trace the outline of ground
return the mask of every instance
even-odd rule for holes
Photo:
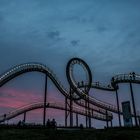
[[[120,128],[108,129],[101,130],[91,129],[83,129],[71,130],[73,129],[65,130],[55,130],[43,128],[6,128],[0,127],[0,140],[140,140],[140,129],[138,128],[129,129],[125,128],[118,129]]]

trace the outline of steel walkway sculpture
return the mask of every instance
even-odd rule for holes
[[[119,83],[130,83],[130,87],[133,104],[134,114],[131,115],[135,118],[135,122],[137,126],[137,116],[136,112],[134,99],[133,94],[132,83],[140,83],[140,75],[134,74],[136,73],[127,74],[123,74],[112,77],[111,82],[111,83],[106,86],[103,85],[98,82],[92,82],[92,74],[89,67],[86,63],[86,62],[79,58],[72,58],[68,63],[66,69],[66,73],[68,81],[70,86],[70,90],[68,90],[63,86],[54,73],[54,72],[45,65],[40,63],[27,63],[18,65],[12,68],[6,72],[0,75],[0,87],[1,87],[9,81],[24,73],[36,71],[46,74],[45,91],[44,102],[32,109],[34,109],[40,106],[44,108],[44,125],[45,123],[46,109],[47,100],[46,102],[47,86],[47,78],[50,78],[54,84],[58,89],[64,96],[66,100],[61,109],[64,110],[69,111],[71,112],[71,118],[72,116],[72,111],[73,112],[79,113],[75,111],[74,111],[74,107],[72,103],[73,102],[74,102],[78,105],[87,109],[86,114],[83,113],[83,115],[101,120],[107,121],[111,121],[113,118],[111,112],[116,113],[118,114],[120,127],[121,126],[120,117],[121,114],[122,116],[122,111],[119,106],[118,96],[118,92],[117,91],[119,87]],[[116,91],[117,106],[97,99],[93,97],[88,94],[90,89],[90,88],[94,88],[102,90],[112,91]],[[82,81],[76,82],[76,81],[73,74],[73,66],[77,64],[81,66],[82,66],[85,71],[87,75],[87,81]],[[94,117],[94,113],[91,113],[91,111],[94,112],[92,111],[102,114],[97,117],[96,114]],[[69,100],[70,101],[69,106],[71,107],[67,108],[68,101]],[[1,123],[3,120],[4,122],[4,118],[0,119]],[[57,105],[53,108],[57,108],[60,109]],[[29,108],[25,108],[25,113],[28,109]],[[50,103],[48,107],[52,107],[54,106],[49,106],[51,105]],[[13,118],[11,117],[7,118],[5,118],[6,119]],[[31,109],[33,106],[35,105],[31,105]],[[13,116],[16,116],[16,112],[15,115]],[[19,115],[18,112],[17,115]]]

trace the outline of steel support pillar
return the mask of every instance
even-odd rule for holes
[[[87,112],[87,101],[85,99],[85,107],[86,119],[86,129],[88,127],[88,123]]]
[[[91,114],[89,112],[89,128],[91,128]]]
[[[121,120],[120,111],[119,102],[118,91],[116,89],[116,95],[117,107],[118,113],[119,125],[121,128]]]
[[[88,100],[85,100],[85,105],[86,119],[86,128],[90,127],[89,128],[92,126],[91,125],[91,120],[90,115],[89,102],[89,97]],[[85,88],[85,93],[86,91],[86,86]],[[88,93],[87,94],[88,96]]]
[[[109,125],[108,122],[108,113],[106,109],[106,125],[107,129]]]
[[[76,126],[77,128],[79,124],[78,123],[78,114],[76,112]]]
[[[45,126],[46,120],[46,105],[47,91],[47,74],[45,74],[45,85],[44,98],[44,105],[43,118],[43,126]]]
[[[94,127],[94,119],[92,117],[92,125],[90,126]],[[93,108],[91,111],[91,116],[95,115],[94,114]]]
[[[139,125],[140,127],[139,121],[139,117],[137,116],[138,127]]]
[[[135,125],[138,126],[137,118],[136,111],[135,103],[133,90],[131,81],[130,83],[130,86],[131,96],[133,108],[134,116],[135,121]]]
[[[24,117],[23,120],[25,124],[26,121],[26,112],[24,112]]]
[[[68,118],[67,112],[68,114],[67,110],[67,106],[68,100],[66,96],[65,99],[65,127],[67,127],[67,116]]]
[[[88,125],[90,129],[91,127],[91,116],[90,109],[89,98],[88,99],[88,104],[87,102],[88,106],[87,110],[88,108]]]
[[[73,127],[73,115],[72,108],[73,104],[72,97],[72,89],[70,87],[70,127]]]
[[[88,103],[88,127],[91,128],[91,115],[89,107],[89,101]]]

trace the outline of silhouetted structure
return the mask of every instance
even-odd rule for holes
[[[124,83],[129,83],[130,87],[132,102],[134,112],[132,113],[132,117],[136,118],[135,119],[135,125],[138,126],[137,118],[139,117],[136,112],[136,110],[134,96],[132,85],[133,83],[137,83],[140,84],[140,76],[138,75],[134,72],[127,74],[122,74],[112,77],[111,84],[105,86],[99,83],[100,82],[92,83],[92,74],[89,67],[86,63],[86,62],[79,58],[73,58],[67,63],[66,70],[66,75],[70,86],[70,90],[68,91],[66,90],[56,77],[56,75],[49,68],[42,64],[38,63],[27,63],[16,66],[2,75],[0,77],[0,87],[2,86],[12,79],[24,73],[35,71],[37,71],[45,74],[45,86],[44,95],[43,106],[42,103],[37,104],[31,104],[31,106],[26,106],[21,108],[21,109],[5,114],[0,118],[0,122],[5,122],[3,121],[8,120],[20,114],[25,113],[24,119],[25,121],[26,115],[25,111],[26,112],[35,109],[44,107],[43,108],[43,124],[45,127],[46,117],[46,109],[47,107],[65,110],[65,123],[67,127],[67,119],[69,115],[70,121],[70,126],[73,126],[73,117],[74,113],[79,114],[86,116],[89,120],[89,127],[91,127],[91,118],[94,118],[99,120],[106,121],[108,126],[108,122],[112,122],[113,116],[111,112],[116,113],[118,114],[119,122],[120,127],[121,125],[121,120],[120,118],[122,114],[122,111],[119,106],[119,99],[118,94],[119,84]],[[63,106],[60,106],[56,104],[52,104],[47,102],[47,86],[48,84],[47,79],[50,78],[51,80],[62,94],[65,96],[65,102]],[[116,98],[117,106],[115,106],[109,103],[104,102],[94,98],[89,95],[90,88],[95,88],[97,89],[111,91],[116,92]],[[81,65],[85,71],[87,76],[87,81],[82,81],[80,84],[74,79],[73,68],[75,64]],[[84,111],[79,109],[79,110],[74,108],[74,104],[76,104],[82,108],[84,108]],[[52,125],[50,121],[50,125],[55,126],[56,124],[55,120],[53,120],[53,124]],[[77,114],[76,119],[77,125],[78,123],[78,116]],[[101,114],[100,115],[96,114],[96,112]],[[21,122],[19,122],[19,125],[21,125]],[[87,124],[87,119],[86,122]]]

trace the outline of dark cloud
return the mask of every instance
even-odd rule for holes
[[[101,26],[97,27],[97,29],[98,32],[103,32],[107,30],[108,29],[104,26]]]
[[[118,57],[115,57],[119,54],[119,59],[123,58],[123,53],[120,51],[123,46],[127,55],[124,56],[128,59],[128,55],[131,51],[132,45],[138,48],[139,42],[139,29],[140,18],[139,13],[140,11],[138,7],[139,3],[138,1],[109,1],[111,0],[105,1],[90,0],[88,1],[81,0],[73,1],[65,1],[63,0],[58,2],[54,1],[32,1],[34,0],[28,1],[16,2],[16,0],[14,2],[2,1],[1,0],[0,5],[1,9],[0,18],[3,22],[0,35],[0,41],[1,49],[4,53],[3,54],[1,50],[1,57],[7,62],[11,63],[15,61],[17,56],[19,58],[17,62],[26,60],[31,59],[40,60],[44,62],[45,57],[52,58],[53,54],[56,56],[50,61],[55,63],[55,59],[60,60],[76,55],[85,59],[87,55],[99,60],[101,65],[106,65],[105,60],[112,59],[112,63],[117,62]],[[5,57],[5,53],[9,50],[16,50],[17,53],[12,52],[12,57],[9,59]],[[81,46],[76,48],[65,47],[70,45],[75,46]],[[139,56],[133,56],[133,62],[137,58]],[[99,64],[95,62],[95,65],[99,66]],[[83,52],[83,45],[85,50]],[[89,60],[90,63],[90,57]]]
[[[72,46],[78,46],[80,41],[78,40],[72,40],[71,43]]]
[[[60,32],[58,31],[52,31],[47,33],[48,38],[52,39],[53,40],[58,40],[60,37]]]

